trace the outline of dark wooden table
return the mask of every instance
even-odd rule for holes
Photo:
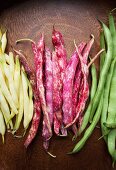
[[[44,32],[45,34],[46,45],[52,48],[51,38],[52,28],[54,23],[56,28],[63,33],[67,50],[69,58],[74,48],[73,41],[75,39],[77,43],[84,41],[88,41],[91,33],[95,35],[95,43],[92,50],[91,55],[93,56],[99,49],[99,40],[100,26],[96,19],[97,16],[106,23],[107,23],[108,12],[113,8],[116,7],[116,1],[106,0],[103,1],[99,0],[88,1],[84,0],[72,1],[50,1],[44,0],[38,1],[32,0],[23,2],[7,0],[9,1],[2,2],[0,9],[0,25],[8,29],[8,46],[7,50],[11,50],[11,45],[18,49],[22,49],[25,53],[31,66],[33,67],[33,57],[31,49],[29,43],[22,44],[15,47],[15,41],[20,38],[24,38],[27,37],[31,38],[37,42],[40,36],[40,32]],[[98,139],[101,135],[100,129],[95,128],[94,132],[81,152],[77,154],[68,156],[66,153],[72,150],[75,143],[71,141],[72,136],[70,135],[65,138],[61,138],[54,136],[51,141],[50,151],[58,156],[54,159],[52,158],[44,152],[42,145],[41,126],[35,139],[28,149],[26,150],[23,145],[24,141],[26,137],[22,139],[18,139],[14,138],[11,134],[7,133],[5,137],[5,144],[3,145],[0,139],[0,170],[54,170],[112,170],[111,159],[108,153],[107,148],[103,139],[98,141]],[[99,60],[96,61],[97,70],[99,71]]]

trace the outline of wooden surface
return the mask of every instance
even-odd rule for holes
[[[22,49],[26,54],[31,66],[33,66],[33,57],[29,42],[21,45],[15,46],[15,42],[17,39],[29,37],[37,42],[40,36],[40,32],[44,32],[45,34],[46,45],[52,48],[51,37],[52,30],[53,24],[55,24],[55,28],[63,33],[67,51],[69,58],[74,48],[73,41],[75,39],[78,45],[81,41],[88,41],[91,33],[95,35],[95,43],[91,53],[92,57],[99,49],[99,34],[100,28],[99,24],[96,19],[97,16],[107,24],[107,15],[109,11],[116,6],[116,1],[108,1],[106,0],[102,1],[98,0],[88,1],[84,0],[72,1],[49,1],[45,0],[39,1],[34,1],[36,0],[15,3],[10,6],[11,0],[9,0],[7,5],[7,1],[3,3],[4,8],[0,7],[1,8],[0,15],[0,24],[8,29],[8,49],[12,50],[11,49],[11,45],[18,49]],[[111,159],[108,153],[107,148],[104,141],[98,139],[101,135],[100,129],[95,128],[94,132],[87,142],[87,143],[80,153],[72,155],[65,154],[73,149],[75,143],[71,141],[72,136],[70,135],[65,138],[61,138],[54,136],[51,141],[50,152],[58,156],[54,159],[45,153],[42,146],[41,125],[35,139],[28,149],[26,150],[23,145],[24,141],[27,138],[19,139],[14,138],[11,134],[7,133],[5,137],[5,144],[3,145],[0,139],[0,170],[41,170],[82,170],[111,170]],[[96,61],[97,70],[99,70],[99,63],[100,62]]]

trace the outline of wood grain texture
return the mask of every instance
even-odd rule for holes
[[[8,29],[8,50],[12,50],[11,45],[18,49],[22,49],[27,56],[27,58],[31,66],[33,67],[33,57],[31,49],[29,43],[24,43],[16,46],[15,42],[17,39],[29,37],[37,42],[40,36],[40,32],[44,32],[45,34],[46,45],[52,49],[51,36],[53,24],[55,24],[55,28],[63,33],[67,51],[68,53],[69,58],[74,49],[73,40],[75,39],[78,45],[82,41],[88,41],[91,33],[95,35],[95,43],[90,56],[94,56],[99,49],[99,34],[100,28],[99,24],[96,19],[97,16],[107,24],[107,15],[109,11],[116,6],[116,1],[108,1],[106,0],[102,1],[98,0],[90,1],[82,0],[74,1],[49,1],[45,0],[39,1],[33,0],[22,2],[15,3],[15,1],[11,3],[11,0],[9,0],[8,3],[4,2],[3,4],[4,8],[1,7],[0,16],[0,24]],[[0,139],[0,170],[41,170],[77,170],[111,170],[111,159],[108,153],[107,148],[104,141],[98,139],[101,135],[100,129],[95,128],[94,132],[81,152],[77,154],[70,156],[65,153],[71,151],[75,143],[71,141],[72,136],[70,135],[65,138],[61,138],[54,136],[51,141],[50,152],[58,156],[54,159],[52,158],[44,152],[42,145],[41,126],[35,139],[28,149],[26,150],[23,145],[24,141],[26,137],[22,139],[17,139],[13,138],[11,134],[7,133],[5,137],[5,144],[3,145]],[[97,70],[99,71],[99,60],[96,61]]]

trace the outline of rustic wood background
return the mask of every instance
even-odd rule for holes
[[[8,32],[8,45],[7,50],[12,50],[11,45],[18,49],[22,49],[27,56],[29,63],[33,68],[33,57],[32,52],[30,47],[30,43],[24,43],[16,46],[15,42],[17,39],[29,37],[37,42],[40,36],[40,32],[44,32],[45,34],[46,45],[52,49],[51,36],[53,24],[55,24],[55,28],[63,33],[67,51],[69,58],[74,48],[73,41],[75,39],[78,45],[81,41],[88,41],[91,33],[95,35],[95,43],[92,50],[91,55],[92,57],[99,49],[99,40],[100,26],[96,18],[97,16],[107,24],[108,18],[108,12],[116,6],[116,0],[90,0],[67,1],[65,0],[53,1],[41,0],[43,1],[31,0],[26,1],[18,0],[7,0],[9,1],[2,2],[0,8],[0,24],[3,28],[7,28]],[[54,136],[51,141],[50,152],[57,156],[55,159],[46,154],[43,149],[42,144],[41,129],[40,125],[36,138],[27,150],[25,149],[23,144],[26,136],[22,139],[18,139],[14,138],[11,134],[7,133],[5,137],[5,144],[3,145],[0,139],[0,170],[42,170],[77,170],[111,170],[111,159],[108,153],[107,148],[103,139],[98,141],[98,139],[101,135],[100,129],[95,128],[94,132],[81,152],[77,154],[68,156],[66,153],[72,150],[74,146],[75,142],[71,142],[72,134],[65,138],[62,138]],[[96,60],[96,65],[99,73],[99,60]]]

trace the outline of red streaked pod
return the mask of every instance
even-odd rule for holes
[[[91,34],[91,38],[92,37],[90,40],[87,44],[82,54],[84,62],[87,63],[87,60],[91,49],[94,42],[94,35]]]
[[[72,107],[73,111],[72,110],[73,113],[73,120],[75,118],[76,114],[76,108],[78,100],[79,90],[80,85],[82,77],[81,66],[79,61],[76,71],[74,81],[73,88],[73,92],[72,97],[73,109]],[[81,42],[79,46],[80,48],[80,52],[81,54],[83,50],[86,44],[87,43],[82,42],[82,44]],[[72,130],[76,136],[77,134],[77,129],[76,122],[74,125],[73,123]]]
[[[68,124],[67,124],[65,128],[67,128],[74,124],[78,119],[79,117],[82,113],[85,107],[85,104],[88,98],[89,94],[89,90],[88,79],[87,81],[88,77],[88,67],[86,63],[85,65],[85,61],[84,59],[80,53],[77,47],[76,46],[76,50],[80,60],[82,73],[82,79],[80,87],[79,98],[78,103],[76,107],[76,115],[72,122],[71,122]]]
[[[56,54],[57,54],[59,65],[61,73],[61,77],[63,81],[63,78],[67,64],[67,55],[66,50],[64,46],[64,42],[62,34],[58,31],[57,32],[53,26],[52,38],[52,42],[54,46]]]
[[[81,65],[79,61],[79,63],[77,67],[74,80],[73,89],[72,102],[73,100],[73,114],[74,118],[76,114],[76,108],[78,100],[77,101],[78,97],[80,84],[82,77]],[[81,42],[78,48],[79,52],[82,53],[86,44],[87,43],[82,42],[82,44]]]
[[[27,148],[35,137],[37,133],[40,121],[41,116],[40,101],[38,100],[39,101],[35,100],[34,101],[34,115],[32,121],[31,127],[29,131],[29,133],[24,144],[25,147]]]
[[[38,93],[39,91],[39,95],[41,106],[43,111],[44,117],[44,119],[48,128],[49,132],[52,133],[51,129],[50,122],[47,110],[45,96],[45,90],[43,80],[43,66],[44,50],[45,45],[44,42],[44,38],[43,34],[42,34],[39,41],[37,47],[36,44],[32,42],[32,46],[34,54],[34,59],[36,70],[37,87]]]
[[[76,112],[76,108],[78,101],[79,90],[81,82],[82,76],[81,68],[80,63],[79,61],[78,67],[75,74],[74,86],[73,87],[73,98],[72,96],[73,104],[73,118],[75,118]]]
[[[58,94],[58,97],[61,95],[62,96],[63,84],[63,80],[65,71],[67,64],[67,57],[66,50],[64,44],[64,42],[62,34],[58,31],[57,32],[53,26],[52,38],[52,42],[54,46],[57,57],[57,61],[59,66],[60,71],[59,75],[61,75],[60,82],[60,90],[59,94],[57,93],[55,94]],[[59,134],[59,131],[61,131],[61,133],[63,136],[67,136],[67,131],[68,130],[64,129],[64,126],[62,120],[62,98],[63,97],[59,98],[56,97],[56,99],[61,100],[61,102],[58,103],[61,103],[61,105],[59,109],[58,108],[56,112],[54,112],[54,130],[56,134]]]
[[[20,51],[22,50],[19,50],[19,51],[13,48],[13,50],[19,57],[20,62],[24,67],[25,70],[28,76],[29,75],[30,76],[33,72],[31,67],[29,65],[25,55]],[[16,57],[17,57],[17,56],[16,55]]]
[[[35,137],[36,136],[40,121],[41,115],[41,109],[39,97],[37,89],[36,79],[36,75],[35,74],[30,67],[24,54],[21,53],[21,51],[18,51],[14,49],[15,53],[18,54],[19,58],[20,61],[22,65],[23,65],[26,72],[28,76],[32,86],[34,97],[34,113],[32,121],[31,127],[29,131],[29,133],[26,139],[24,144],[26,148],[27,148]]]
[[[79,98],[79,99],[76,109],[76,116],[72,122],[72,123],[69,124],[65,127],[67,128],[76,122],[79,117],[79,115],[82,115],[82,111],[84,110],[86,101],[88,97],[89,93],[89,90],[87,78],[88,76],[87,77],[86,72],[88,75],[88,69],[86,64],[87,64],[88,55],[89,55],[91,48],[94,42],[94,37],[95,36],[91,35],[92,37],[91,39],[86,46],[82,54],[83,58],[82,60],[79,56],[81,64],[81,68],[83,71],[82,70],[83,78],[82,83],[81,83],[83,87],[82,86],[79,95],[80,93]],[[78,55],[80,55],[81,57],[79,50],[78,53],[79,51]],[[81,117],[80,120],[82,120]]]
[[[65,72],[63,83],[63,121],[65,125],[67,125],[73,121],[73,104],[72,100],[73,92],[73,85],[76,69],[79,62],[79,60],[77,52],[75,51],[71,58],[70,59],[66,69]],[[78,51],[82,51],[82,50],[84,48],[85,44],[86,43],[83,43],[83,48],[82,47],[82,45],[79,45],[78,49],[80,50]]]
[[[46,102],[48,115],[49,117],[51,128],[52,130],[53,118],[53,73],[52,62],[51,53],[49,49],[47,47],[45,50],[45,90],[46,88],[45,92]],[[46,124],[45,120],[43,120],[43,126],[42,135],[44,139],[43,145],[46,150],[48,150],[49,144],[49,140],[52,136],[52,133],[49,133],[49,131]]]
[[[59,135],[61,130],[62,134],[62,135],[66,136],[67,134],[67,130],[63,129],[62,114],[62,82],[60,69],[58,61],[58,58],[56,53],[55,50],[52,54],[53,71],[53,104],[54,120],[54,132],[58,135]]]

